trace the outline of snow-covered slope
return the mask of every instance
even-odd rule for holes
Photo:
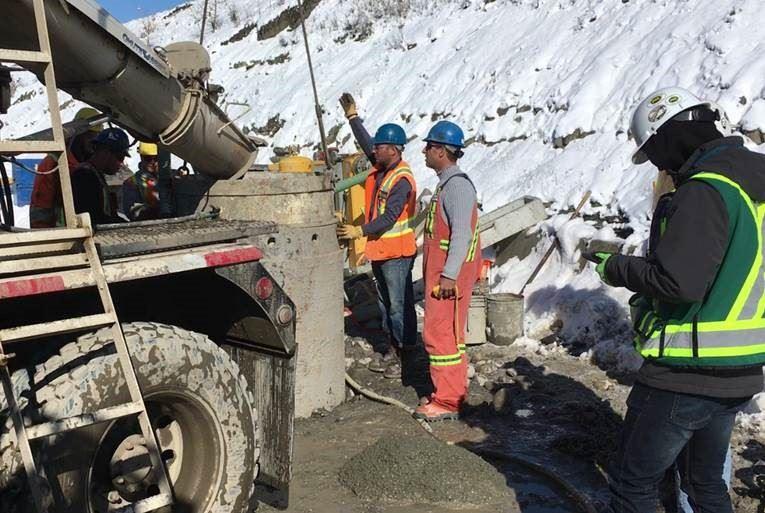
[[[307,0],[309,36],[327,130],[342,150],[353,150],[353,139],[336,99],[343,91],[354,93],[370,132],[384,122],[402,123],[411,139],[404,155],[415,168],[419,188],[432,187],[436,178],[423,164],[421,139],[435,120],[446,118],[462,125],[471,141],[461,165],[474,179],[487,211],[523,194],[536,195],[552,203],[551,212],[576,204],[584,191],[591,190],[593,201],[584,212],[604,216],[623,214],[633,231],[628,244],[638,247],[647,230],[653,172],[649,165],[633,166],[628,159],[634,147],[627,133],[631,111],[638,101],[660,86],[679,85],[722,105],[735,125],[761,143],[765,126],[765,19],[762,0]],[[214,30],[208,25],[205,41],[213,57],[212,80],[227,88],[220,102],[246,102],[250,109],[238,122],[247,130],[265,137],[272,146],[298,145],[309,156],[319,142],[301,31],[287,26],[298,19],[295,0],[209,0],[217,10]],[[579,273],[573,233],[596,232],[582,221],[565,224],[559,216],[547,224],[564,238],[563,249],[528,292],[530,330],[558,316],[569,322],[564,329],[586,331],[600,345],[593,350],[617,366],[633,366],[624,308],[626,293],[605,289],[589,268]],[[158,47],[173,41],[198,39],[202,0],[131,23],[130,28]],[[19,135],[44,127],[42,88],[26,77],[18,84],[17,101],[7,118],[6,135]],[[513,260],[496,272],[496,289],[517,291],[544,250],[544,243],[523,264]],[[62,94],[68,119],[78,107]],[[231,116],[239,116],[246,108],[229,104]],[[596,326],[595,317],[614,320]],[[261,161],[269,159],[271,151],[263,151]]]
[[[434,177],[423,165],[420,139],[436,119],[447,118],[462,125],[472,142],[463,162],[477,184],[488,210],[520,194],[534,194],[562,206],[576,203],[584,190],[593,189],[593,199],[613,212],[619,207],[630,215],[634,227],[641,231],[648,211],[651,169],[632,166],[628,158],[633,146],[627,135],[630,113],[636,102],[659,86],[678,84],[722,104],[735,124],[748,131],[765,130],[765,17],[759,0],[320,0],[308,18],[309,35],[327,126],[343,149],[353,149],[352,137],[336,100],[344,90],[354,93],[370,130],[389,120],[402,124],[413,139],[405,152],[422,187],[434,184]],[[213,56],[213,79],[227,88],[221,102],[246,102],[252,110],[240,119],[241,126],[270,134],[269,140],[274,146],[301,145],[306,153],[319,142],[300,29],[278,31],[278,18],[294,12],[296,3],[282,0],[212,0],[217,6],[216,28],[207,27],[206,42]],[[202,0],[172,10],[130,23],[130,27],[156,45],[198,37]],[[44,127],[41,94],[15,105],[7,119],[12,136]],[[42,91],[36,84],[20,86],[16,98]],[[69,104],[64,117],[73,114],[77,105]],[[244,107],[228,106],[234,116]]]

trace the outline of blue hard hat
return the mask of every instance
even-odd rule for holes
[[[107,128],[99,133],[91,142],[95,145],[99,145],[107,148],[114,153],[123,156],[129,156],[128,150],[130,146],[128,135],[124,130],[117,128]]]
[[[459,148],[464,148],[464,134],[461,128],[454,123],[445,120],[441,120],[432,127],[424,140],[428,142],[438,143]]]
[[[388,123],[379,127],[373,139],[372,143],[376,145],[379,144],[390,144],[400,146],[404,146],[407,141],[406,133],[402,127],[396,124]]]

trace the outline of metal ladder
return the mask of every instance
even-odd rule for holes
[[[0,233],[0,275],[25,275],[65,268],[89,266],[94,284],[98,291],[103,312],[98,314],[9,328],[0,330],[0,379],[9,407],[18,444],[37,511],[45,513],[49,504],[55,509],[46,477],[39,472],[30,446],[30,441],[126,417],[137,416],[155,474],[158,478],[159,493],[129,505],[119,511],[139,513],[148,512],[173,504],[172,488],[150,420],[94,241],[89,214],[75,214],[67,156],[57,96],[57,91],[44,5],[44,0],[32,0],[40,51],[0,49],[0,61],[21,64],[38,64],[44,67],[44,79],[52,125],[53,141],[0,141],[0,153],[46,153],[57,157],[66,228]],[[130,395],[130,402],[72,417],[54,420],[26,427],[14,393],[8,361],[13,355],[5,352],[4,345],[18,343],[63,334],[97,329],[111,327],[112,338]]]

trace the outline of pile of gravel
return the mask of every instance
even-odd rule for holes
[[[340,471],[339,480],[358,496],[368,500],[404,503],[482,505],[496,502],[512,497],[512,492],[506,485],[506,478],[490,464],[464,448],[446,444],[428,436],[405,437],[401,436],[386,436],[348,461]]]

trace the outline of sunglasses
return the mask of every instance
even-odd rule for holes
[[[425,149],[428,150],[435,148],[443,148],[443,145],[438,144],[426,143]]]

